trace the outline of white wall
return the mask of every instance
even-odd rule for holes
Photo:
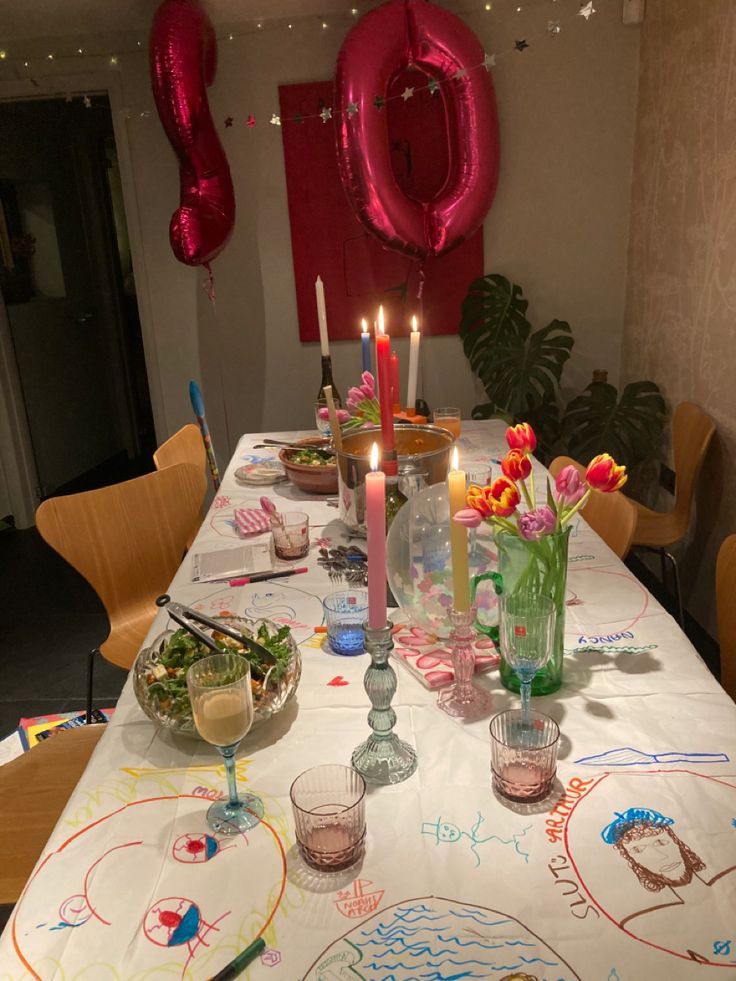
[[[122,55],[118,70],[124,103],[132,113],[127,125],[135,184],[135,200],[142,236],[139,258],[145,265],[149,327],[146,348],[153,388],[160,384],[162,401],[155,416],[160,439],[191,418],[186,389],[189,377],[201,377],[216,447],[223,458],[242,431],[310,426],[319,377],[319,345],[299,343],[284,171],[281,130],[267,123],[272,111],[278,111],[278,85],[331,78],[344,29],[322,30],[317,20],[295,21],[292,32],[285,25],[220,43],[220,67],[209,97],[234,176],[238,211],[234,238],[214,264],[217,298],[214,308],[201,290],[203,274],[176,263],[168,245],[168,220],[178,201],[178,167],[155,115],[139,118],[153,107],[145,54]],[[553,317],[570,320],[578,344],[566,379],[569,389],[584,387],[594,367],[608,368],[613,381],[618,377],[624,305],[625,271],[637,84],[638,30],[622,26],[619,3],[601,3],[590,23],[576,16],[577,0],[556,5],[554,15],[567,17],[561,34],[554,38],[545,32],[550,10],[535,3],[517,14],[513,3],[493,12],[463,15],[488,50],[499,53],[493,75],[500,113],[502,166],[497,198],[485,224],[486,272],[501,272],[524,286],[533,321],[541,326]],[[425,338],[420,391],[431,404],[458,404],[466,413],[485,396],[469,370],[457,336]],[[336,379],[343,394],[359,375],[360,356],[358,340],[332,345]],[[531,46],[521,54],[513,50],[514,39],[528,36]],[[397,340],[405,382],[408,343]],[[259,120],[253,131],[242,120],[252,111]],[[221,125],[228,114],[237,120],[230,130]]]

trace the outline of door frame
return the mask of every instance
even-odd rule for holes
[[[99,94],[106,95],[109,100],[119,165],[143,343],[150,398],[155,428],[158,438],[167,431],[159,352],[154,329],[149,275],[141,230],[140,211],[134,176],[121,78],[114,71],[78,71],[71,73],[50,74],[39,78],[36,86],[29,78],[0,81],[0,102],[61,98],[71,93],[74,97]],[[0,402],[5,402],[5,420],[0,420],[0,464],[5,474],[16,526],[22,528],[32,526],[39,501],[37,492],[38,480],[18,372],[11,340],[7,312],[0,295]]]

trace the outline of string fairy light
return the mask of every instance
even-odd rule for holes
[[[581,17],[587,22],[607,0],[569,0],[575,10],[573,14],[553,20],[548,18],[550,2],[555,4],[555,14],[560,14],[561,0],[524,0],[523,11],[528,14],[536,9],[544,11],[544,28],[535,33],[527,33],[505,51],[485,52],[483,63],[456,71],[453,77],[440,80],[430,77],[425,85],[408,86],[403,92],[390,96],[376,95],[372,103],[373,111],[382,111],[388,103],[401,99],[405,104],[417,93],[427,90],[434,97],[443,85],[462,83],[468,74],[481,69],[488,71],[497,64],[497,57],[514,56],[518,58],[537,39],[545,37],[554,39],[561,33],[563,24]],[[127,49],[122,45],[115,51],[95,51],[79,45],[69,54],[57,51],[47,53],[44,60],[62,67],[64,60],[75,59],[84,54],[91,58],[104,59],[110,68],[118,68],[120,57],[129,54],[140,55],[144,53],[144,42],[136,39],[134,47]],[[295,22],[281,18],[261,18],[249,22],[240,29],[217,35],[218,40],[234,41],[257,33],[261,35],[283,29],[294,30]],[[311,120],[319,120],[323,123],[344,115],[353,116],[361,110],[355,102],[343,107],[321,106],[319,112],[286,118],[275,112],[268,121],[276,127],[290,122],[299,125]],[[454,10],[456,14],[495,13],[507,9],[522,13],[522,3],[517,0],[477,0],[473,5]],[[351,22],[361,14],[359,7],[352,7],[347,14],[311,15],[298,18],[300,27],[308,27],[311,23],[322,32],[328,30],[330,23]],[[27,70],[33,70],[30,58],[0,48],[0,59],[3,63],[3,71],[14,64]],[[150,112],[131,113],[125,109],[126,118],[149,118]],[[241,119],[251,129],[256,126],[256,117],[250,114]],[[37,78],[44,75],[44,71],[34,72],[33,77],[25,75],[34,85],[38,85]],[[370,105],[366,105],[361,111],[370,111]]]

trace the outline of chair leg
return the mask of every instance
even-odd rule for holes
[[[679,572],[677,562],[674,556],[670,553],[662,550],[662,555],[669,559],[673,572],[678,620],[683,632],[685,628],[684,617],[684,611],[682,603],[682,599]]]
[[[661,579],[663,588],[667,593],[668,589],[666,559],[666,554],[664,549],[656,549],[659,553],[660,559]]]
[[[93,695],[93,685],[95,657],[100,651],[95,648],[90,653],[88,657],[87,676],[86,718],[86,724],[90,725],[92,721]]]

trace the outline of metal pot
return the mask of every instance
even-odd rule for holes
[[[453,437],[448,431],[431,425],[396,425],[394,429],[399,471],[399,487],[407,498],[423,488],[446,480]],[[342,450],[337,451],[337,458],[340,512],[341,519],[353,534],[365,537],[365,476],[370,470],[370,450],[375,441],[382,448],[381,429],[375,428],[356,432],[343,436]]]

